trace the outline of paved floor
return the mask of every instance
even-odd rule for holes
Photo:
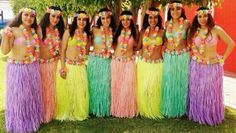
[[[224,88],[223,92],[224,90],[224,99],[225,105],[229,106],[236,109],[236,78],[233,78],[224,76],[224,80],[223,82]]]

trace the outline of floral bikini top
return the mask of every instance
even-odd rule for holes
[[[70,64],[77,65],[83,64],[83,61],[87,59],[86,52],[87,38],[87,34],[84,32],[82,36],[78,33],[78,31],[75,32],[75,37],[72,38],[71,36],[68,40],[68,46],[76,46],[77,50],[79,51],[79,55],[78,56],[79,60],[77,61],[72,60],[67,58],[66,61],[66,62]]]

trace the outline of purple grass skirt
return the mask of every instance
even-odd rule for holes
[[[6,95],[6,103],[5,120],[6,128],[7,132],[21,133],[32,132],[36,131],[39,127],[41,122],[42,122],[42,101],[41,86],[41,82],[39,70],[39,65],[37,62],[33,62],[35,63],[21,65],[8,63],[6,69],[6,88],[7,86]]]
[[[223,67],[218,64],[207,65],[201,64],[198,63],[192,60],[191,59],[190,70],[189,88],[188,103],[188,115],[189,119],[199,123],[201,124],[216,125],[221,123],[224,119],[224,115],[223,94]]]

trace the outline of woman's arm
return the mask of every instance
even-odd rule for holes
[[[232,51],[235,45],[235,43],[232,39],[221,27],[217,26],[215,26],[215,27],[217,34],[222,41],[223,39],[224,44],[225,42],[227,46],[226,51],[225,51],[223,56],[223,60],[226,60]]]
[[[68,40],[70,35],[69,34],[69,30],[66,30],[63,35],[62,42],[62,46],[61,61],[61,66],[60,73],[61,77],[65,79],[66,77],[66,68],[65,64],[66,52]]]
[[[14,28],[7,27],[2,33],[2,38],[1,47],[1,51],[4,55],[8,54],[11,50],[13,45],[14,36],[13,31]]]

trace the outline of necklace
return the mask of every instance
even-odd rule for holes
[[[167,31],[168,31],[169,35],[168,39],[167,37],[169,43],[170,43],[172,47],[176,47],[178,46],[181,39],[181,37],[182,33],[184,29],[183,23],[184,25],[184,19],[181,17],[179,20],[179,26],[177,30],[177,37],[174,37],[173,34],[173,22],[171,19],[168,25]]]
[[[121,40],[120,44],[121,42],[120,48],[121,46],[121,54],[124,55],[126,53],[129,39],[130,39],[131,32],[130,28],[127,32],[123,30],[121,32],[121,37],[120,35]]]
[[[80,51],[79,57],[82,58],[83,58],[84,55],[86,55],[86,51],[87,39],[87,34],[85,32],[81,33],[78,29],[76,29],[75,34],[77,42],[77,46],[76,44],[78,51]]]
[[[56,27],[53,31],[48,28],[46,28],[46,39],[44,41],[43,46],[47,46],[49,47],[49,51],[52,56],[58,56],[60,53],[60,41],[59,32],[57,28]]]
[[[155,46],[158,45],[157,42],[156,38],[157,36],[158,30],[159,32],[159,27],[155,27],[154,33],[149,37],[150,31],[150,27],[149,27],[145,30],[143,40],[144,52],[150,56],[153,54]]]

